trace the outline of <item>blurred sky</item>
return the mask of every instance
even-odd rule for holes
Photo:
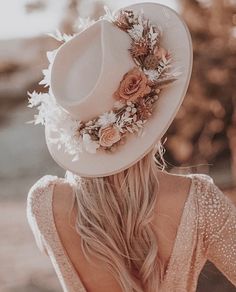
[[[25,4],[37,2],[38,1],[20,0],[0,0],[0,39],[9,39],[21,37],[29,37],[53,31],[55,30],[62,16],[65,5],[68,0],[49,0],[45,1],[47,5],[46,9],[39,10],[36,12],[27,13],[25,9]],[[108,4],[112,8],[116,8],[124,6],[132,3],[143,2],[150,2],[152,1],[141,0],[104,0],[103,2]],[[161,3],[171,7],[176,10],[178,10],[177,0],[153,0],[153,2]],[[85,0],[87,6],[91,5],[95,0]]]

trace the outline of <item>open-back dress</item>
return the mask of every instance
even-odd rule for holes
[[[232,201],[217,187],[210,176],[199,174],[190,174],[185,176],[191,177],[191,187],[185,202],[173,249],[161,285],[160,292],[195,292],[199,275],[206,261],[209,260],[236,286],[236,207]],[[27,217],[38,247],[49,256],[53,266],[61,284],[63,291],[74,292],[87,292],[86,288],[63,246],[57,231],[53,215],[52,204],[54,185],[61,180],[65,181],[68,178],[59,178],[56,176],[46,175],[37,181],[31,188],[28,194],[27,203]]]

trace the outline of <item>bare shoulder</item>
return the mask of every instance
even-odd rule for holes
[[[186,201],[187,201],[191,186],[192,182],[191,178],[187,176],[167,173],[168,172],[158,172],[159,183],[159,187],[156,204],[155,209],[155,213],[158,214],[157,220],[162,224],[168,219],[167,225],[170,223],[168,218],[171,218],[171,221],[173,221],[174,228],[176,228],[176,222],[180,222],[180,220],[184,207]]]
[[[73,206],[74,202],[74,195],[72,186],[64,179],[60,179],[55,183],[54,187],[52,205],[54,217],[56,221],[63,219],[68,216]]]
[[[160,172],[162,171],[158,172],[160,194],[165,196],[166,197],[170,196],[173,200],[173,196],[177,199],[180,197],[187,197],[191,186],[192,180],[189,176],[185,175],[172,174],[167,172]]]
[[[60,238],[64,247],[72,258],[74,257],[74,253],[78,250],[78,246],[80,243],[80,238],[78,234],[75,229],[75,225],[76,215],[77,210],[74,199],[75,199],[73,189],[71,185],[64,179],[60,179],[54,186],[52,205],[53,214],[56,228]]]

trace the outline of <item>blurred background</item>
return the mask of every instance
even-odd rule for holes
[[[103,4],[115,9],[131,3],[142,2],[127,0],[105,0],[101,1],[89,0],[0,0],[0,186],[0,292],[47,292],[62,291],[50,261],[45,255],[41,255],[37,248],[26,220],[26,199],[28,190],[37,179],[46,174],[64,176],[64,171],[51,159],[45,144],[43,127],[25,123],[33,118],[33,111],[27,107],[27,91],[46,90],[37,84],[43,78],[41,70],[47,67],[46,51],[55,49],[60,44],[46,34],[57,29],[68,34],[73,34],[78,17],[89,17],[95,20],[104,13]],[[236,0],[163,0],[158,2],[169,6],[179,12],[186,21],[191,32],[194,50],[194,61],[191,82],[183,105],[170,129],[166,135],[167,139],[164,145],[167,151],[165,155],[169,171],[182,173],[195,172],[210,174],[222,190],[236,202],[236,88]],[[208,261],[199,279],[198,291],[206,292],[211,291],[228,292],[236,290],[212,264]]]

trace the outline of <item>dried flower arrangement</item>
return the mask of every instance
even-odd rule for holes
[[[171,72],[172,65],[171,62],[171,54],[164,48],[160,46],[161,33],[160,29],[144,17],[143,13],[139,13],[129,10],[120,10],[117,15],[112,14],[106,7],[106,13],[102,18],[107,19],[124,31],[131,37],[131,47],[129,50],[136,66],[124,75],[117,90],[113,93],[114,103],[114,107],[108,112],[104,113],[98,117],[86,122],[73,119],[63,108],[58,105],[50,90],[50,69],[57,50],[48,53],[48,57],[50,64],[48,69],[43,71],[45,77],[40,83],[49,86],[49,94],[42,94],[34,92],[29,94],[29,107],[37,107],[40,113],[35,116],[34,124],[40,123],[49,126],[58,133],[58,138],[50,142],[57,143],[59,149],[63,145],[66,152],[73,155],[73,160],[79,160],[79,153],[84,150],[90,153],[96,153],[98,149],[112,152],[116,150],[118,145],[125,143],[125,139],[129,133],[136,133],[140,134],[145,123],[152,114],[153,110],[162,88],[176,80],[180,72]],[[57,32],[56,39],[62,42],[70,40],[72,36],[63,35]],[[90,25],[88,21],[84,22],[84,29]],[[80,22],[80,30],[83,25]],[[63,124],[63,128],[59,126]]]

